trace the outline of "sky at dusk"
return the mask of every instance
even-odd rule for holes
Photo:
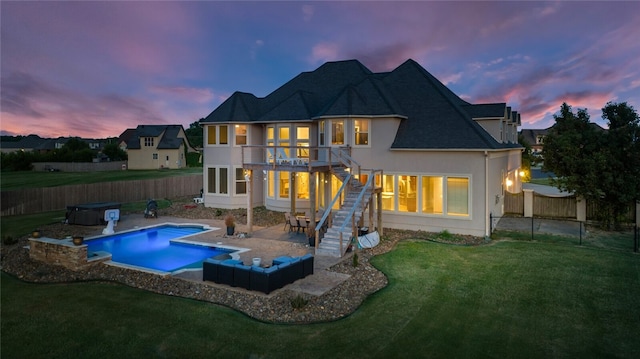
[[[0,2],[1,131],[2,135],[77,136],[88,138],[114,137],[141,124],[181,124],[185,127],[206,116],[235,91],[248,92],[262,98],[302,72],[314,70],[327,61],[356,59],[375,72],[389,71],[412,58],[461,97],[472,103],[505,102],[521,113],[524,128],[549,128],[563,101],[576,108],[587,108],[592,120],[604,126],[601,109],[609,101],[626,102],[640,111],[640,2],[576,1],[544,2],[458,2],[379,2],[349,1],[323,2],[113,1],[97,2],[7,1]]]

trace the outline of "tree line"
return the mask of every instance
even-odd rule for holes
[[[114,161],[127,160],[127,153],[119,148],[118,144],[114,142],[106,144],[102,150],[94,150],[90,148],[88,143],[78,138],[71,138],[59,149],[45,152],[31,151],[19,151],[8,153],[1,153],[1,169],[9,171],[27,171],[33,169],[33,162],[92,162],[94,158],[102,158]]]
[[[620,103],[608,102],[602,110],[602,118],[608,123],[608,129],[604,131],[589,121],[590,117],[586,109],[579,109],[575,112],[569,104],[563,102],[559,114],[554,115],[555,123],[549,130],[544,139],[542,154],[544,160],[543,170],[554,173],[556,177],[551,182],[562,190],[572,192],[588,201],[595,201],[601,209],[598,219],[609,228],[618,227],[622,215],[629,205],[640,200],[640,119],[634,108],[625,102]]]

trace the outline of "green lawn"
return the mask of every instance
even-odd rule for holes
[[[28,188],[53,187],[67,185],[133,180],[154,179],[163,177],[193,174],[202,174],[202,167],[194,167],[176,170],[142,170],[110,171],[87,173],[89,172],[61,172],[9,171],[3,171],[1,174],[1,187],[2,191]]]
[[[344,319],[329,323],[302,325],[276,325],[261,323],[229,309],[208,303],[154,294],[116,284],[90,283],[47,285],[27,284],[2,274],[1,355],[7,358],[125,357],[173,357],[296,358],[393,357],[468,358],[640,357],[640,307],[640,257],[632,253],[581,247],[563,243],[503,241],[480,247],[453,246],[421,241],[404,241],[393,251],[371,261],[389,277],[389,286],[370,297],[357,312]]]
[[[66,212],[63,210],[26,215],[6,216],[0,216],[0,238],[4,238],[10,236],[15,239],[30,233],[39,226],[57,223],[64,221]],[[123,203],[120,209],[123,213],[134,212],[142,213],[146,207],[146,201],[133,202]],[[170,207],[171,202],[165,199],[156,200],[159,209]]]

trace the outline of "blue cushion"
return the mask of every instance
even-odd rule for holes
[[[223,261],[219,260],[210,258],[207,258],[203,261],[206,262],[215,264],[219,264]]]
[[[289,256],[281,256],[273,259],[273,264],[275,265],[279,265],[279,264],[291,261],[293,259]]]
[[[265,273],[272,273],[277,271],[281,268],[278,266],[272,266],[268,268],[264,268],[262,272]]]
[[[251,266],[251,270],[255,272],[262,273],[264,272],[265,268],[256,266]]]
[[[243,262],[239,260],[230,259],[226,259],[221,262],[222,265],[234,266],[238,264],[243,264]]]
[[[247,270],[251,270],[252,267],[250,266],[245,265],[241,263],[239,264],[235,264],[234,267],[237,268]]]

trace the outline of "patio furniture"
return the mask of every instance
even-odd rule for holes
[[[296,217],[290,215],[289,218],[290,231],[293,231],[295,227],[296,232],[299,232],[300,226],[299,222]]]
[[[268,294],[273,291],[313,273],[314,258],[310,253],[300,257],[294,257],[284,256],[274,259],[271,266],[267,268],[255,266],[250,266],[244,265],[241,261],[232,259],[220,260],[210,258],[203,261],[203,280],[251,290],[258,291]]]

